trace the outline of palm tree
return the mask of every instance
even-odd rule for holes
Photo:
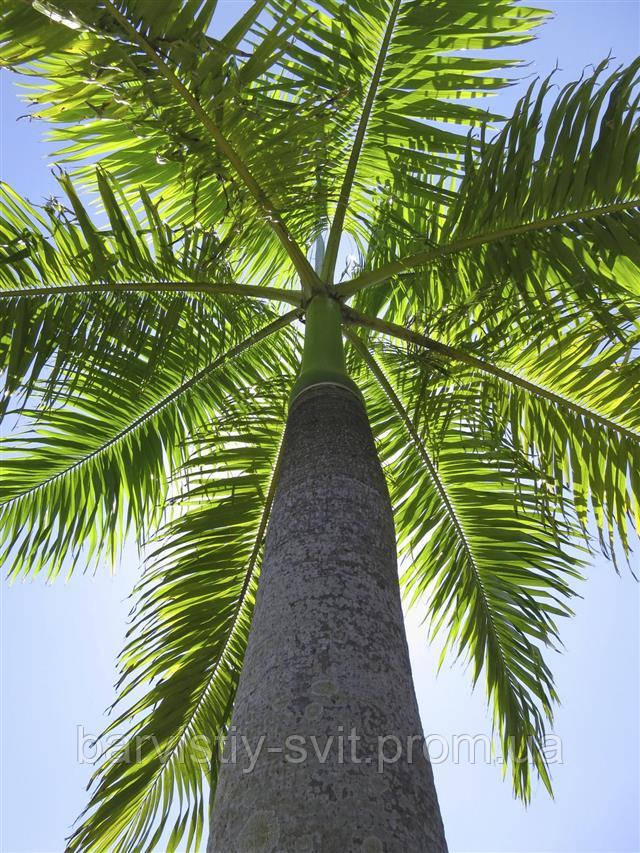
[[[510,764],[515,793],[528,800],[532,770],[551,789],[543,742],[557,694],[543,651],[559,643],[557,620],[566,615],[589,548],[629,558],[629,525],[640,527],[640,286],[639,63],[609,71],[605,62],[551,98],[552,79],[531,85],[507,122],[468,102],[512,83],[511,61],[484,52],[528,41],[546,13],[501,0],[445,2],[410,0],[256,0],[223,37],[211,26],[216,0],[7,0],[0,14],[0,63],[30,77],[31,102],[59,146],[61,196],[36,207],[2,184],[1,254],[3,413],[16,429],[5,445],[0,522],[10,576],[55,575],[116,556],[131,535],[145,549],[110,732],[121,740],[100,762],[90,802],[68,843],[71,851],[197,848],[212,805],[209,850],[446,850],[446,845],[410,675],[399,593],[424,600],[446,650],[470,660],[474,683],[483,674],[502,753]],[[357,249],[343,271],[345,234]],[[99,201],[99,216],[90,215],[86,192]]]

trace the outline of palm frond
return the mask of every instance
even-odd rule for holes
[[[164,58],[159,50],[151,45],[145,36],[111,0],[103,0],[104,4],[124,31],[151,61],[173,90],[192,111],[208,134],[215,145],[237,174],[257,205],[261,214],[279,239],[283,249],[290,258],[295,269],[308,296],[312,294],[318,277],[308,261],[305,254],[298,246],[279,212],[241,155],[227,138],[208,110],[204,109],[199,99],[183,82]],[[251,60],[256,62],[258,58],[257,50]]]
[[[262,185],[262,167],[273,160],[273,152],[263,148],[259,160],[244,149],[259,129],[254,112],[261,112],[261,98],[255,111],[246,110],[243,94],[278,58],[281,40],[292,37],[288,16],[275,13],[275,29],[262,33],[256,22],[267,4],[262,0],[257,1],[228,32],[217,37],[208,34],[215,3],[204,3],[200,14],[194,18],[195,4],[180,4],[170,1],[148,7],[127,0],[91,2],[33,4],[27,15],[20,0],[9,0],[0,20],[5,32],[4,44],[0,41],[0,63],[50,83],[33,83],[33,103],[40,105],[38,117],[61,125],[52,136],[65,144],[57,159],[85,165],[81,173],[88,180],[93,172],[85,164],[97,161],[129,187],[143,186],[151,193],[160,192],[164,216],[174,224],[217,226],[230,240],[235,238],[242,257],[254,256],[252,271],[255,282],[269,275],[275,260],[288,279],[296,271],[306,286],[316,276],[296,242],[296,221],[291,222],[292,235],[280,212],[281,200]],[[18,25],[28,32],[33,49],[17,53],[11,31]],[[251,58],[243,62],[240,44],[254,48]],[[65,30],[66,41],[61,49],[58,30]],[[186,180],[195,188],[192,194],[184,195]],[[290,164],[280,163],[281,176]],[[264,41],[261,51],[254,42]]]
[[[572,525],[540,516],[536,493],[538,473],[505,437],[501,446],[486,440],[456,414],[443,424],[430,423],[430,431],[415,425],[409,409],[381,365],[352,331],[348,336],[376,380],[364,392],[390,489],[400,551],[408,565],[401,581],[412,601],[422,596],[428,603],[432,633],[444,635],[441,663],[448,652],[470,661],[474,685],[483,672],[504,761],[510,763],[515,793],[526,800],[530,798],[532,765],[551,791],[545,759],[545,718],[551,722],[553,705],[557,700],[552,673],[542,654],[545,647],[558,647],[557,618],[572,614],[568,602],[573,595],[580,564],[571,549]],[[438,435],[437,447],[431,447],[430,435]]]
[[[640,256],[637,249],[640,233],[640,96],[638,89],[639,61],[602,78],[608,63],[602,63],[592,75],[566,86],[551,105],[546,122],[542,123],[552,79],[530,88],[501,132],[490,144],[482,142],[478,151],[468,148],[463,174],[451,205],[435,210],[422,234],[414,232],[402,247],[387,239],[387,227],[372,243],[367,264],[374,268],[337,287],[341,296],[350,296],[390,277],[399,291],[395,311],[434,314],[466,300],[499,311],[510,295],[514,307],[523,306],[534,316],[549,310],[560,297],[580,306],[584,312],[594,313],[608,299],[640,301]],[[364,292],[356,305],[372,313],[385,295],[369,296]],[[388,255],[395,247],[404,257],[393,259]],[[606,331],[615,330],[615,319]]]
[[[184,370],[195,372],[206,358],[211,359],[234,333],[249,334],[253,328],[242,304],[226,296],[254,296],[258,299],[299,302],[300,292],[254,287],[233,282],[223,246],[214,231],[182,229],[175,233],[164,224],[144,190],[138,200],[146,215],[143,221],[127,203],[117,182],[98,172],[99,197],[109,217],[108,226],[99,229],[66,175],[60,178],[64,199],[50,199],[42,212],[3,184],[0,190],[0,302],[3,309],[0,324],[0,364],[5,382],[0,411],[27,405],[37,382],[44,382],[44,397],[51,396],[61,379],[67,379],[78,369],[88,383],[92,364],[100,372],[102,360],[111,358],[111,369],[123,373],[129,357],[139,378],[144,358],[150,375],[166,354],[180,340]]]
[[[119,705],[126,704],[103,735],[120,734],[119,744],[101,763],[95,775],[98,780],[90,802],[68,845],[70,851],[125,851],[151,849],[165,839],[164,849],[199,849],[211,772],[218,762],[245,649],[254,602],[265,531],[277,482],[279,452],[285,420],[287,394],[292,375],[253,387],[250,394],[235,394],[225,415],[194,439],[193,451],[178,475],[175,518],[162,530],[136,590],[130,638],[120,658]]]
[[[556,329],[543,327],[534,335],[511,334],[502,326],[477,338],[468,325],[447,328],[457,347],[388,322],[369,318],[347,309],[346,316],[366,327],[406,341],[411,345],[403,352],[395,350],[402,373],[398,380],[411,404],[412,415],[428,429],[446,413],[463,419],[470,427],[481,431],[495,444],[507,438],[527,456],[539,473],[538,493],[542,502],[577,514],[585,532],[589,509],[594,513],[604,553],[616,558],[616,540],[629,557],[628,520],[640,531],[640,435],[640,361],[637,354],[640,332],[638,321],[618,324],[619,340],[604,343],[599,325],[567,314],[561,335],[554,337]],[[433,357],[442,358],[441,368],[434,370]]]
[[[78,365],[70,380],[56,391],[56,404],[49,408],[22,411],[22,434],[3,440],[3,476],[0,491],[0,529],[5,547],[1,561],[8,563],[10,576],[45,571],[50,578],[57,575],[66,559],[70,573],[81,555],[86,563],[104,554],[114,560],[125,537],[132,532],[142,545],[163,511],[171,474],[183,462],[190,435],[218,418],[232,396],[246,386],[279,374],[286,366],[295,363],[296,350],[291,336],[282,335],[278,350],[263,344],[271,335],[287,328],[299,312],[276,316],[260,311],[251,318],[257,327],[260,315],[266,323],[195,373],[185,378],[182,349],[179,345],[166,354],[160,367],[149,378],[144,359],[135,373],[129,361],[126,374],[111,370],[109,361],[91,369],[91,382],[84,381]]]
[[[336,188],[329,197],[329,213],[333,215],[323,273],[327,281],[332,279],[340,238],[343,230],[368,243],[377,205],[388,197],[403,198],[407,217],[419,216],[419,210],[449,196],[437,183],[442,177],[459,174],[455,156],[465,150],[467,127],[492,117],[490,113],[471,104],[470,100],[487,95],[512,82],[505,72],[517,62],[490,56],[491,49],[516,45],[532,39],[532,32],[545,18],[546,12],[502,1],[418,4],[401,0],[377,0],[364,4],[322,2],[320,14],[312,15],[291,49],[288,69],[305,84],[311,79],[337,101],[336,124],[330,115],[322,134],[337,151],[325,168],[328,186]],[[470,55],[477,48],[487,52],[483,57]]]

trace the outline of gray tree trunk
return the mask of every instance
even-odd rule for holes
[[[232,726],[215,798],[207,853],[348,853],[440,853],[447,850],[431,767],[423,752],[422,730],[412,682],[399,593],[395,538],[390,501],[363,404],[350,390],[326,383],[308,389],[296,399],[289,414],[280,477],[268,530],[258,597],[232,719]]]

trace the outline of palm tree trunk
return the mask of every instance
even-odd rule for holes
[[[327,381],[304,387],[291,406],[284,442],[279,480],[268,530],[258,596],[213,808],[208,853],[246,853],[259,851],[417,853],[447,851],[430,763],[427,759],[412,681],[399,592],[394,528],[388,493],[362,400],[348,385]]]

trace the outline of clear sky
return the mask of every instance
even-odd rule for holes
[[[640,676],[639,587],[627,573],[618,578],[609,564],[599,556],[590,565],[574,619],[564,623],[565,653],[551,658],[561,700],[553,731],[562,743],[562,763],[552,765],[555,800],[540,785],[527,810],[514,797],[498,766],[469,761],[463,749],[458,764],[450,759],[435,762],[434,769],[450,850],[516,853],[520,851],[640,851],[638,818],[640,750],[638,709]],[[75,574],[69,583],[0,583],[2,603],[2,804],[0,849],[5,853],[59,853],[72,822],[86,803],[85,787],[92,768],[78,761],[78,731],[98,735],[105,725],[104,709],[112,702],[116,655],[122,644],[129,606],[126,600],[139,569],[136,551],[129,547],[114,578],[105,570],[92,577]],[[531,62],[524,74],[546,74],[559,64],[558,84],[576,77],[610,53],[620,62],[629,62],[640,53],[640,8],[637,0],[549,0],[537,3],[556,13],[535,42],[517,49],[516,55]],[[408,615],[408,634],[415,681],[425,733],[433,736],[434,760],[455,735],[489,735],[491,726],[481,683],[472,694],[468,674],[457,664],[434,675],[439,648],[427,646],[423,612],[418,606]],[[42,127],[16,117],[27,110],[17,99],[12,76],[0,71],[2,130],[0,141],[0,176],[36,203],[56,189],[45,162],[50,148],[41,142]],[[227,20],[240,14],[246,3],[221,0],[218,14]],[[496,107],[507,114],[522,88],[501,93]]]

